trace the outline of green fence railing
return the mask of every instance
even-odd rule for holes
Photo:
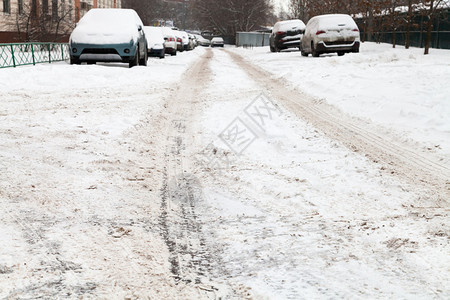
[[[19,43],[15,44],[0,44],[0,68],[14,67],[26,65],[35,65],[39,63],[50,63],[69,59],[69,51],[68,44],[62,43]]]

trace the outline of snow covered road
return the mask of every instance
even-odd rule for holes
[[[347,114],[319,101],[304,88],[301,92],[280,80],[278,75],[266,73],[267,65],[257,62],[263,52],[249,62],[247,49],[199,49],[162,60],[149,60],[149,66],[127,69],[120,65],[70,66],[64,63],[0,71],[0,168],[0,298],[164,298],[168,299],[227,298],[282,299],[319,298],[448,298],[450,270],[448,165],[439,160],[447,154],[411,150],[411,143],[398,141],[390,147],[393,134]]]

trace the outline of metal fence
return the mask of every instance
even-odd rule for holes
[[[241,47],[258,47],[269,46],[269,34],[267,33],[255,32],[237,32],[236,35],[236,46]]]
[[[394,33],[392,32],[374,32],[371,41],[385,43],[393,43],[393,35],[395,34],[396,45],[405,45],[406,39],[406,32],[402,31],[398,31]],[[430,47],[440,49],[450,49],[450,31],[432,31],[431,34]],[[410,31],[410,46],[415,47],[423,48],[425,45],[426,36],[426,32],[422,31]],[[361,35],[365,34],[361,31]]]
[[[69,49],[68,44],[62,43],[19,43],[15,44],[0,44],[0,68],[14,67],[26,65],[35,65],[39,63],[50,63],[69,59]]]

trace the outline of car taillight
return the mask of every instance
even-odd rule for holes
[[[279,32],[278,30],[277,35],[283,35],[287,32],[280,31]]]
[[[177,38],[177,42],[182,42],[182,39],[181,38]]]
[[[316,32],[316,35],[318,35],[326,33],[324,30],[320,30]]]
[[[353,29],[354,32],[359,32],[359,29]]]

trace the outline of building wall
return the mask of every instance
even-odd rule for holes
[[[18,13],[18,0],[9,0],[10,12],[5,12],[4,9],[4,4],[5,0],[0,0],[0,32],[5,31],[9,31],[11,26],[9,25],[14,23],[16,14]]]
[[[18,37],[16,32],[17,30],[15,25],[17,17],[19,16],[19,3],[22,2],[25,8],[30,7],[34,1],[37,8],[37,14],[42,14],[43,6],[43,1],[47,1],[48,5],[48,14],[52,15],[53,0],[4,0],[0,0],[0,43],[4,43],[17,41]],[[68,11],[67,20],[74,25],[75,25],[86,12],[92,8],[121,8],[122,4],[121,0],[56,0],[58,7],[58,14],[60,15]],[[4,2],[9,1],[9,12],[4,12]]]

